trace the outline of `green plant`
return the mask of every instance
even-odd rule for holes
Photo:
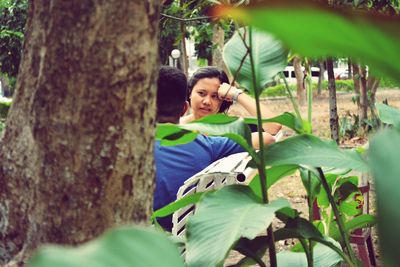
[[[2,0],[0,6],[0,72],[8,74],[11,77],[16,77],[18,70],[21,57],[22,44],[24,35],[24,26],[26,21],[28,5],[28,0],[10,0],[8,1]]]
[[[284,84],[276,84],[278,85],[271,86],[264,89],[261,95],[261,97],[268,97],[283,96],[287,95],[287,93],[286,88]],[[346,92],[353,92],[354,90],[354,85],[352,80],[335,80],[337,91]],[[294,92],[296,91],[296,85],[294,84],[289,84],[289,89]],[[312,90],[316,92],[318,85],[315,81],[312,84]],[[322,84],[322,88],[327,88],[328,86],[328,82],[323,80]]]
[[[283,84],[277,84],[279,85],[272,86],[267,88],[262,92],[261,97],[271,97],[280,96],[284,96],[287,94],[285,85]],[[295,91],[295,85],[290,85],[289,87],[291,91]]]
[[[355,114],[350,114],[348,111],[344,116],[340,118],[339,126],[340,125],[339,133],[342,138],[346,138],[350,139],[356,136],[359,130],[359,116]]]
[[[400,84],[399,82],[395,82],[390,79],[388,79],[384,77],[380,79],[380,87],[383,88],[395,88],[399,89],[400,88]]]
[[[2,101],[0,98],[0,119],[5,119],[7,116],[9,109],[11,105],[11,101]]]
[[[5,127],[5,122],[2,120],[0,120],[0,135],[2,133]]]
[[[184,265],[179,253],[173,242],[164,235],[155,231],[156,230],[136,227],[123,227],[108,232],[100,238],[92,241],[77,248],[55,247],[45,247],[38,252],[32,259],[27,267],[47,267],[56,266],[63,267],[84,266],[97,267],[116,266],[121,267],[136,266],[157,267],[161,266],[176,267],[183,267]]]

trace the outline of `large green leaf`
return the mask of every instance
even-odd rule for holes
[[[172,146],[181,144],[185,144],[191,142],[196,139],[197,133],[187,130],[183,129],[179,125],[173,124],[168,124],[157,124],[156,133],[156,140],[160,140],[162,146]]]
[[[293,219],[289,219],[284,228],[277,230],[276,234],[280,239],[295,238],[299,238],[306,239],[318,242],[313,249],[313,259],[314,266],[334,266],[343,260],[343,257],[346,257],[342,251],[339,244],[334,240],[321,234],[317,227],[304,218],[298,217]],[[277,254],[278,262],[278,266],[308,266],[305,253],[302,251],[293,252],[285,251],[282,255]],[[286,260],[285,257],[289,257]]]
[[[376,222],[376,217],[372,215],[368,214],[364,214],[357,216],[345,222],[345,231],[350,234],[353,230],[358,229],[375,226]],[[329,234],[329,236],[336,240],[340,242],[342,242],[342,238],[340,234],[339,230],[337,226],[336,221],[332,221],[330,225]]]
[[[40,249],[33,257],[28,266],[31,267],[78,267],[140,267],[144,266],[149,267],[153,266],[156,267],[163,266],[175,267],[184,266],[182,259],[176,246],[164,235],[151,229],[140,228],[136,227],[124,227],[110,231],[101,237],[88,243],[82,245],[75,248],[71,248],[58,246],[50,246]]]
[[[256,85],[259,93],[264,88],[267,83],[272,81],[272,78],[286,67],[287,63],[287,50],[282,46],[281,42],[277,40],[271,35],[252,29],[251,35],[252,41],[252,53],[254,62]],[[243,87],[247,89],[252,93],[253,85],[252,74],[252,70],[250,62],[250,58],[247,53],[247,49],[244,43],[244,39],[249,47],[250,39],[250,32],[249,28],[242,28],[232,36],[232,38],[224,45],[223,56],[225,62],[233,76],[236,76],[236,81]],[[241,67],[241,62],[246,55],[246,57]]]
[[[279,123],[293,130],[297,133],[306,133],[304,129],[303,128],[303,124],[296,116],[291,113],[287,112],[272,118],[266,119],[262,119],[262,122],[274,122]],[[257,119],[255,118],[245,118],[245,123],[250,124],[257,124]]]
[[[198,205],[196,214],[191,217],[187,224],[187,249],[186,258],[188,266],[199,266],[203,267],[212,266],[221,266],[229,250],[236,242],[241,237],[252,239],[268,227],[275,216],[275,212],[281,208],[289,206],[289,201],[282,199],[266,204],[261,203],[249,188],[245,186],[234,185],[225,187],[216,192],[206,195]]]
[[[307,192],[308,197],[311,202],[313,202],[320,191],[321,187],[321,183],[319,177],[313,172],[309,170],[302,168],[300,168],[300,176],[303,184]]]
[[[394,125],[396,128],[400,129],[400,110],[398,109],[396,109],[387,105],[379,103],[377,103],[376,106],[378,110],[381,121],[385,123]]]
[[[165,217],[186,206],[190,204],[194,204],[198,202],[200,199],[206,192],[198,192],[194,194],[186,196],[167,205],[153,212],[153,213],[151,217],[152,222],[155,218],[164,217]]]
[[[400,184],[400,166],[399,162],[400,156],[400,135],[399,131],[393,130],[382,132],[373,138],[370,144],[369,156],[371,168],[375,178],[377,205],[378,228],[380,236],[381,254],[382,252],[385,265],[389,267],[398,265],[400,261],[399,245],[400,235],[400,229],[397,225],[400,220],[400,208],[399,210],[400,196],[399,192]]]
[[[297,1],[283,0],[279,1],[267,0],[257,1],[257,7],[251,6],[237,8],[229,7],[218,8],[216,12],[220,15],[231,16],[257,28],[273,34],[282,41],[295,52],[307,57],[322,58],[329,56],[350,56],[365,63],[378,74],[387,76],[396,81],[400,81],[400,18],[380,15],[373,13],[361,13],[351,9],[341,10],[319,4],[314,1]]]
[[[217,114],[202,118],[202,119],[191,123],[182,125],[166,123],[167,124],[158,124],[156,131],[156,139],[161,141],[161,145],[170,146],[189,143],[195,139],[198,133],[209,135],[221,135],[228,134],[241,136],[244,139],[239,139],[244,142],[240,143],[246,149],[251,146],[251,134],[249,128],[242,118],[232,117],[222,114]]]
[[[314,246],[313,252],[313,266],[318,267],[328,267],[339,266],[343,259],[335,251],[328,247],[319,243]],[[304,267],[308,266],[306,256],[304,252],[283,251],[277,254],[277,261],[279,267]]]
[[[228,116],[222,113],[217,113],[219,114],[214,114],[203,117],[195,121],[195,122],[199,122],[209,124],[228,124],[237,120],[238,120],[238,117],[230,116]]]
[[[331,142],[322,141],[322,140],[312,135],[305,134],[289,138],[279,142],[269,145],[266,149],[265,155],[266,165],[271,166],[286,165],[290,164],[305,165],[313,167],[324,167],[345,168],[349,168],[362,171],[367,171],[368,167],[366,163],[356,151],[340,150],[337,145]]]
[[[274,166],[266,169],[266,185],[267,189],[269,188],[275,183],[282,178],[292,174],[298,169],[298,165],[281,165],[279,166]],[[260,178],[259,174],[257,174],[252,180],[249,185],[249,186],[258,197],[262,198],[262,196]]]
[[[247,140],[251,140],[251,134],[249,129],[243,118],[229,117],[225,115],[221,114],[216,118],[220,121],[214,120],[216,121],[210,121],[211,118],[207,118],[208,120],[199,121],[195,121],[181,126],[183,128],[187,130],[196,131],[209,135],[220,135],[228,133],[232,133],[237,134],[243,136]],[[221,120],[221,116],[225,116],[226,121],[222,122]],[[236,118],[233,121],[232,118]]]

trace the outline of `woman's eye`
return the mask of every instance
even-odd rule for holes
[[[203,92],[201,91],[197,93],[199,94],[199,95],[203,97],[203,96],[207,95]]]
[[[212,94],[212,98],[218,100],[219,98],[217,94],[213,95]]]

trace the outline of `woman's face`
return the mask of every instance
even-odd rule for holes
[[[222,102],[219,98],[218,93],[218,89],[221,84],[219,78],[201,78],[194,86],[190,97],[190,101],[194,117],[197,119],[204,117],[204,116],[218,113],[220,107]]]

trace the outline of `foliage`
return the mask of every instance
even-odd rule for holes
[[[0,119],[5,119],[7,117],[8,111],[11,105],[11,101],[5,100],[3,100],[0,96]]]
[[[396,81],[400,81],[399,73],[400,67],[398,63],[400,59],[399,47],[400,29],[400,19],[396,17],[389,17],[370,13],[366,14],[353,11],[329,9],[315,2],[309,1],[280,1],[279,5],[274,5],[272,1],[265,0],[257,2],[257,8],[232,8],[228,7],[220,8],[217,14],[227,14],[248,24],[272,33],[280,39],[296,53],[313,58],[322,58],[328,56],[339,56],[350,55],[355,59],[366,64],[380,76],[386,76]],[[379,40],[379,42],[372,44],[370,39]],[[338,36],[346,36],[346,38],[335,38]],[[319,27],[314,27],[317,20]],[[375,51],[380,51],[378,56]]]
[[[359,130],[359,116],[355,114],[350,114],[348,111],[344,116],[340,118],[339,127],[340,127],[339,132],[340,136],[343,138],[352,138],[356,136]]]
[[[399,110],[384,104],[379,104],[379,102],[376,106],[378,110],[380,119],[383,122],[394,126],[395,127],[400,129],[400,112]]]
[[[113,230],[107,233],[100,238],[75,248],[57,247],[55,246],[42,248],[36,253],[28,265],[28,267],[52,267],[56,266],[61,267],[104,267],[108,266],[123,267],[141,266],[152,267],[166,266],[171,267],[183,267],[184,265],[177,248],[166,236],[151,229],[147,229],[136,227],[121,227]]]
[[[272,36],[255,30],[249,31],[249,28],[240,28],[224,46],[223,55],[224,59],[231,73],[242,87],[247,89],[251,94],[255,94],[255,90],[260,90],[265,87],[266,84],[272,81],[276,74],[284,69],[287,64],[287,59],[288,51],[284,49],[281,43]],[[254,63],[257,66],[255,74],[251,63],[250,53],[257,55],[253,57]],[[252,81],[247,78],[252,76],[252,72],[254,75],[255,82],[254,87]],[[251,42],[258,45],[250,46]],[[251,46],[251,51],[247,50]]]
[[[231,246],[233,246],[240,237],[245,237],[249,239],[253,239],[270,225],[275,216],[275,212],[284,207],[289,207],[289,201],[282,199],[266,204],[261,202],[247,186],[241,186],[237,185],[223,188],[218,192],[207,194],[197,208],[195,215],[190,218],[187,227],[187,247],[186,258],[188,266],[221,266]]]
[[[400,221],[400,212],[396,205],[400,202],[400,197],[398,190],[400,183],[399,175],[400,173],[400,166],[398,160],[400,156],[400,137],[399,128],[396,129],[387,130],[378,134],[371,142],[369,154],[370,162],[373,173],[375,177],[375,181],[377,201],[378,226],[381,248],[381,252],[383,256],[384,266],[397,266],[400,259],[400,255],[398,252],[398,241],[400,237],[400,229],[393,224]]]
[[[165,2],[160,13],[169,15],[177,18],[190,19],[190,21],[184,21],[184,32],[186,37],[191,36],[195,42],[195,52],[199,61],[198,65],[207,65],[211,62],[214,45],[212,42],[213,34],[213,28],[216,23],[224,29],[226,38],[229,38],[233,32],[232,27],[234,26],[228,21],[221,20],[217,22],[213,22],[205,16],[209,8],[213,5],[212,1],[204,0],[197,1],[189,0],[181,1],[174,0]],[[167,64],[170,53],[174,48],[180,49],[180,43],[182,39],[181,23],[179,20],[163,16],[161,16],[160,23],[160,43],[159,52],[162,64]]]
[[[284,84],[276,84],[278,85],[268,87],[264,89],[261,95],[261,97],[287,96],[286,88]],[[354,90],[354,84],[353,80],[336,80],[335,82],[337,91],[340,92],[353,92]],[[296,86],[295,84],[291,84],[290,83],[289,88],[291,91],[296,92]],[[327,80],[322,82],[322,86],[323,90],[328,88],[328,84]],[[318,83],[313,82],[312,87],[313,91],[317,91],[318,87]]]
[[[26,21],[28,4],[27,0],[2,0],[0,6],[0,73],[5,73],[9,76],[14,77],[17,75],[20,62],[24,32],[24,28]]]
[[[381,78],[380,81],[380,87],[383,88],[398,88],[398,89],[400,88],[400,84],[399,82],[395,82],[392,80],[385,78]]]
[[[334,267],[341,263],[341,257],[336,253],[332,253],[332,250],[326,246],[321,244],[317,244],[313,249],[313,263],[315,267],[319,266],[320,267]],[[281,267],[300,267],[307,266],[307,259],[305,254],[296,252],[288,251],[283,251],[277,254],[278,266]]]
[[[179,47],[179,42],[181,39],[180,25],[179,21],[171,19],[161,16],[159,25],[160,33],[160,39],[159,52],[160,60],[162,64],[168,65],[169,56],[172,50]],[[179,5],[177,1],[172,1],[171,5],[162,5],[161,13],[177,16],[181,15],[180,14],[180,10]]]
[[[260,96],[263,97],[272,97],[281,96],[285,96],[287,95],[286,86],[283,84],[279,84],[274,86],[269,87],[264,90],[263,91]],[[296,92],[296,86],[295,84],[291,84],[290,86],[289,84],[289,90]]]
[[[5,122],[2,120],[0,120],[0,137],[5,127]],[[1,140],[1,136],[0,138]]]

